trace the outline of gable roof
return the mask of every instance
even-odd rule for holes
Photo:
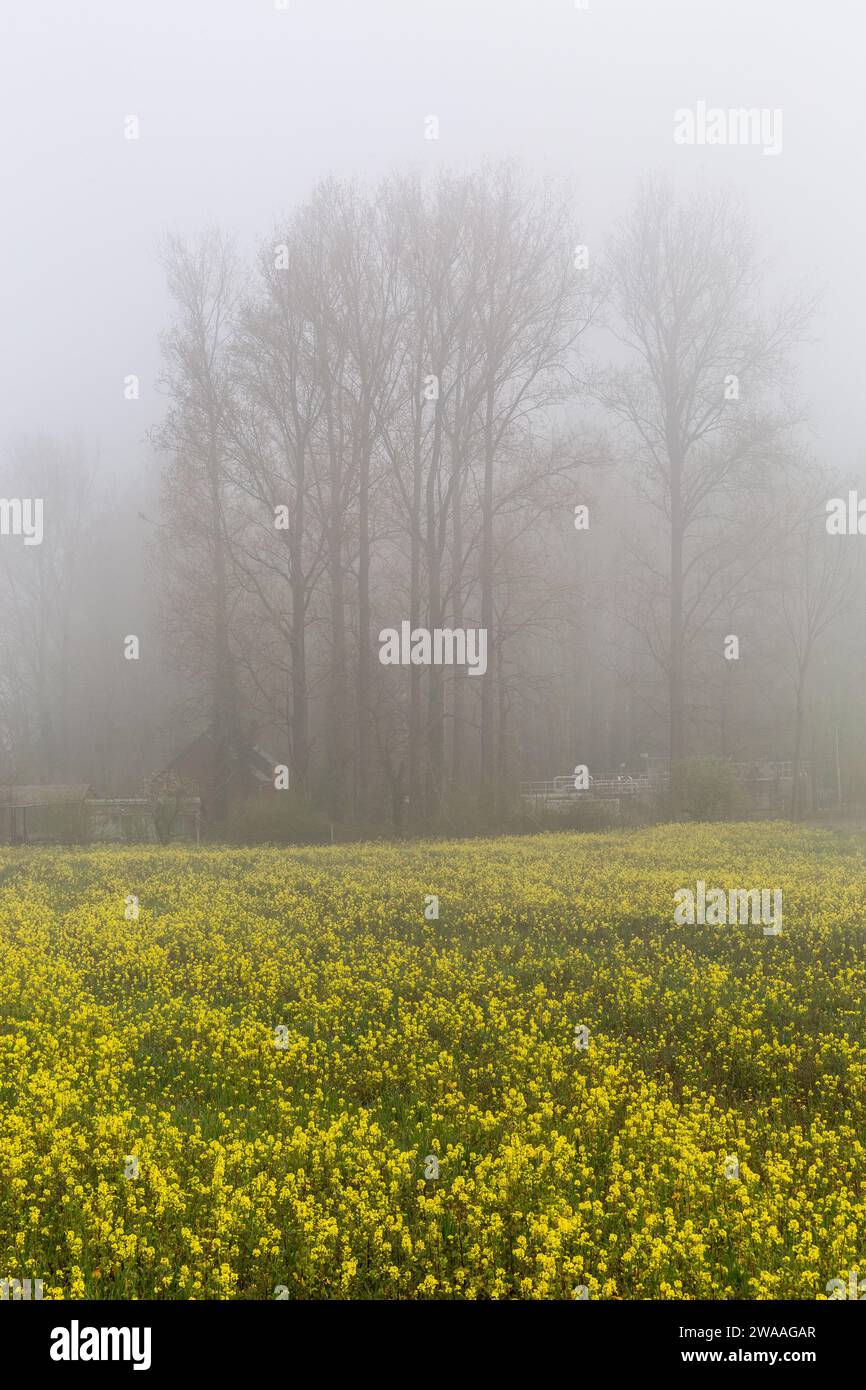
[[[63,804],[76,804],[95,794],[95,789],[89,784],[46,784],[22,785],[6,784],[0,786],[0,806],[15,807],[45,806]]]
[[[273,770],[280,760],[273,759],[258,745],[246,746],[241,756],[233,749],[228,750],[232,759],[236,765],[244,764],[249,772],[259,780],[272,780]],[[177,751],[163,769],[163,773],[167,772],[199,746],[210,747],[213,742],[211,732],[206,730],[190,740]]]

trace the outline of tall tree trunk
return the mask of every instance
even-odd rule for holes
[[[496,647],[496,663],[499,717],[498,722],[497,753],[497,778],[500,789],[504,789],[507,784],[507,694],[504,676],[504,659],[501,641]]]
[[[684,531],[682,490],[683,482],[683,461],[680,446],[677,442],[669,446],[671,491],[670,657],[669,684],[670,730],[669,754],[670,758],[670,815],[676,819],[682,814],[684,797],[685,719],[684,673],[683,590],[683,553]]]
[[[447,521],[447,514],[438,518],[436,513],[442,441],[441,409],[437,401],[433,436],[432,455],[426,483],[426,549],[428,573],[428,622],[431,632],[442,625],[441,569],[442,549],[440,542],[440,528],[444,531]],[[444,746],[444,668],[434,663],[430,665],[428,678],[426,800],[428,824],[436,822],[441,815],[442,805]]]
[[[320,366],[327,431],[329,495],[326,528],[327,562],[330,596],[331,657],[328,708],[328,735],[327,798],[328,811],[333,822],[343,819],[345,806],[347,693],[347,648],[343,554],[342,441],[337,437],[327,344],[320,342]]]
[[[484,433],[484,467],[482,505],[482,528],[480,574],[481,606],[481,627],[487,631],[488,654],[494,641],[493,626],[494,604],[493,495],[494,468],[493,449],[494,384],[491,380],[487,390]],[[494,663],[488,659],[487,670],[481,678],[480,773],[481,804],[484,815],[492,820],[495,814],[496,797],[494,779],[494,691],[493,687]]]
[[[463,540],[462,485],[459,469],[459,463],[455,462],[452,501],[452,602],[453,624],[456,630],[462,628],[464,623],[463,596]],[[450,782],[454,788],[460,787],[464,781],[465,737],[465,672],[456,664],[452,670],[451,685],[451,721],[452,725]]]
[[[364,822],[369,815],[371,794],[370,782],[371,686],[371,647],[370,568],[371,558],[369,500],[371,454],[368,412],[363,421],[365,433],[361,446],[359,465],[359,525],[358,620],[359,645],[358,658],[358,706],[356,809],[359,819]]]
[[[208,463],[213,551],[214,609],[214,661],[212,699],[212,756],[213,794],[211,816],[217,824],[223,823],[229,813],[230,785],[237,758],[241,755],[238,704],[228,628],[228,587],[219,475],[214,443]]]
[[[794,743],[792,765],[791,820],[796,822],[802,817],[802,798],[801,779],[803,732],[805,707],[804,701],[806,677],[806,666],[805,661],[798,672],[796,696]]]
[[[420,528],[421,506],[421,444],[420,375],[416,380],[416,412],[414,421],[412,513],[410,519],[410,625],[413,632],[420,620],[421,570],[421,543]],[[421,764],[422,748],[421,715],[421,667],[409,665],[410,694],[409,699],[408,775],[408,821],[410,830],[418,830],[422,820]]]
[[[303,454],[300,450],[296,470],[295,502],[289,532],[291,574],[290,578],[292,617],[290,651],[292,666],[291,678],[292,696],[290,723],[291,770],[293,785],[304,795],[308,790],[309,768],[309,720],[306,663],[306,599],[303,566],[303,543],[305,512],[305,467]]]

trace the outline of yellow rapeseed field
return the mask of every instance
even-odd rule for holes
[[[734,825],[467,842],[297,850],[152,848],[0,851],[0,1278],[43,1278],[45,1298],[778,1298],[824,1298],[827,1281],[866,1266],[864,1147],[866,1140],[866,867],[863,837],[771,825]],[[753,924],[676,926],[673,893],[699,879],[724,887],[782,887],[784,930],[774,938]]]

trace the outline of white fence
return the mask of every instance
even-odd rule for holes
[[[567,776],[558,776],[551,780],[523,783],[520,788],[522,799],[529,801],[570,801],[581,798],[617,799],[652,794],[665,784],[667,778],[633,777],[621,777],[609,779],[589,778],[588,787],[579,789],[575,788],[575,778],[572,774]]]

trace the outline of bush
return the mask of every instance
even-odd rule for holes
[[[540,807],[538,811],[532,813],[532,821],[546,830],[566,830],[588,832],[608,829],[617,824],[621,817],[621,811],[613,804],[599,798],[577,797],[565,809],[557,811]]]
[[[685,760],[681,772],[683,792],[682,803],[684,811],[692,821],[712,821],[748,818],[749,802],[745,791],[736,778],[730,764],[710,758]]]
[[[331,839],[330,825],[326,818],[314,810],[303,796],[290,790],[269,795],[263,794],[235,808],[223,826],[212,828],[209,838],[237,845],[270,844],[310,844],[327,842]]]

